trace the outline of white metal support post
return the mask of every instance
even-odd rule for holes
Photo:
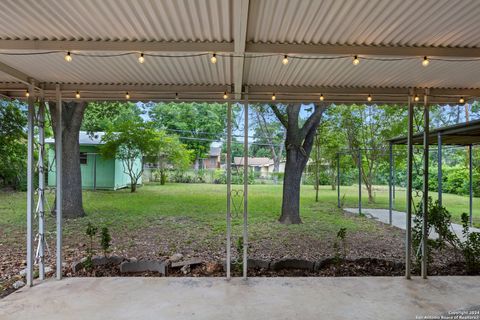
[[[473,158],[472,160],[473,154],[473,146],[469,144],[468,148],[469,152],[469,225],[472,226],[473,224]]]
[[[249,107],[248,100],[248,94],[245,94],[244,107],[244,196],[243,219],[243,274],[243,278],[247,279],[248,242],[248,182],[249,169],[248,166],[248,135],[249,131],[248,114]]]
[[[427,279],[427,273],[428,263],[427,259],[428,249],[427,245],[428,235],[428,198],[429,194],[428,185],[429,175],[428,171],[429,167],[429,116],[428,95],[429,93],[427,88],[424,97],[424,120],[423,145],[424,151],[423,184],[423,208],[422,231],[422,250],[421,271],[421,275],[423,279]]]
[[[60,89],[60,85],[56,84],[56,130],[55,134],[56,162],[56,276],[57,280],[62,280],[62,199],[63,195],[62,188],[62,117],[62,98]]]
[[[438,194],[438,202],[441,207],[443,204],[443,199],[442,195],[443,191],[443,176],[442,161],[443,163],[442,156],[442,133],[438,131],[437,140],[437,161],[438,163],[437,170],[438,175],[437,180],[438,184],[437,188]]]
[[[410,94],[408,98],[408,124],[407,147],[407,180],[406,203],[407,212],[406,217],[406,239],[405,243],[406,248],[405,276],[407,280],[411,278],[411,266],[412,244],[412,193],[413,157],[413,123],[414,119],[413,115],[414,111],[412,100],[412,95]]]
[[[230,102],[228,102],[227,109],[227,144],[226,165],[227,199],[227,209],[226,222],[227,226],[226,245],[226,266],[227,268],[226,277],[228,281],[231,277],[231,151],[232,129],[232,106]]]
[[[45,123],[45,106],[43,98],[39,101],[38,116],[38,173],[39,177],[38,194],[38,203],[37,207],[38,217],[38,252],[39,280],[45,280],[45,267],[44,263],[45,247],[45,198]]]
[[[27,268],[26,276],[27,286],[33,286],[33,267],[34,261],[33,242],[33,226],[34,204],[34,120],[35,116],[34,93],[34,86],[32,82],[28,88],[29,97],[28,98],[28,122],[27,129],[28,133],[27,152],[27,221]]]
[[[390,142],[389,147],[389,225],[392,225],[392,220],[393,200],[393,158],[393,143]]]

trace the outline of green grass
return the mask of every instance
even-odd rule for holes
[[[461,216],[464,212],[469,213],[469,200],[468,196],[462,196],[444,193],[443,192],[442,199],[443,206],[452,214],[452,219],[454,222],[461,223]],[[367,208],[388,208],[389,201],[388,192],[388,186],[374,186],[374,203],[368,203],[368,196],[366,188],[362,188],[362,207]],[[344,207],[358,207],[358,186],[341,186],[341,199],[345,196],[344,200],[345,202]],[[401,211],[406,211],[406,192],[404,188],[397,187],[395,194],[394,210]],[[473,222],[475,226],[480,227],[480,198],[473,198]],[[337,199],[336,191],[324,191],[328,200]],[[430,195],[435,201],[438,197],[438,192],[429,192],[429,197]],[[420,196],[414,196],[414,202],[417,204],[420,200]]]
[[[113,232],[136,230],[146,227],[160,218],[177,217],[187,217],[215,233],[225,233],[226,185],[192,184],[168,184],[164,186],[149,184],[139,188],[137,193],[130,194],[129,190],[84,192],[84,206],[87,216],[83,218],[65,222],[64,233],[67,235],[73,232],[83,231],[87,222],[92,221],[100,225],[109,226]],[[307,233],[320,236],[326,233],[333,233],[343,226],[351,231],[360,230],[374,230],[374,225],[370,221],[345,217],[337,207],[337,192],[326,186],[320,188],[320,202],[314,202],[315,191],[312,186],[303,186],[301,196],[301,216],[305,224],[287,227],[289,231],[301,230]],[[280,213],[282,190],[281,185],[250,185],[249,190],[249,228],[254,232],[266,232],[265,226],[281,231],[286,227],[276,223]],[[26,193],[0,192],[0,231],[0,235],[25,229]],[[468,198],[454,195],[444,194],[444,203],[452,213],[455,221],[460,221],[460,213],[468,211]],[[375,196],[376,203],[368,204],[366,190],[363,193],[363,207],[388,207],[388,190],[384,187],[376,187]],[[358,189],[354,186],[342,187],[341,192],[345,207],[356,207],[358,202]],[[239,210],[232,222],[234,230],[240,230],[242,225],[241,212],[242,194],[233,199]],[[405,210],[405,190],[397,190],[397,195],[395,209]],[[474,203],[476,225],[480,224],[479,203],[478,197]],[[54,231],[54,219],[49,215],[47,219],[47,230]],[[53,204],[53,194],[48,194],[48,203]],[[172,228],[181,228],[180,224],[172,223]],[[233,189],[242,190],[243,186],[233,186]]]
[[[164,186],[149,184],[139,188],[138,192],[131,194],[129,190],[107,191],[83,191],[83,200],[86,217],[72,221],[67,221],[64,225],[64,233],[83,231],[88,221],[93,221],[98,224],[109,226],[114,232],[136,230],[146,227],[161,218],[176,217],[187,217],[196,222],[201,227],[206,227],[214,233],[224,233],[226,228],[225,216],[226,212],[226,185],[196,184],[168,184]],[[344,217],[336,207],[336,203],[331,194],[322,194],[320,203],[314,203],[314,193],[311,187],[304,187],[301,198],[303,226],[291,226],[290,231],[302,230],[308,233],[317,234],[337,232],[342,226],[352,230],[373,228],[369,221]],[[281,193],[282,187],[278,185],[251,185],[249,189],[249,228],[253,231],[264,232],[263,228],[267,225],[278,231],[285,227],[276,222],[279,216],[281,204]],[[26,193],[0,192],[0,227],[7,234],[11,231],[25,230]],[[234,229],[240,230],[242,226],[242,193],[233,198],[239,212],[233,214],[232,224]],[[47,230],[53,231],[55,225],[54,218],[48,215],[47,220]],[[48,203],[53,204],[53,194],[48,194]],[[171,223],[172,228],[181,228],[180,224]],[[234,190],[242,190],[243,186],[233,186]],[[166,223],[176,219],[165,219]]]

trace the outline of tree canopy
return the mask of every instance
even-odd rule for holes
[[[25,127],[27,122],[26,114],[21,105],[18,101],[10,101],[0,100],[0,184],[4,185],[8,185],[16,188],[20,187],[21,181],[26,172],[26,160],[27,152]]]
[[[226,127],[226,104],[188,103],[173,103],[162,103],[154,104],[149,106],[149,116],[156,127],[166,131],[170,134],[179,134],[181,140],[191,152],[197,168],[198,166],[198,160],[206,156],[209,151],[211,142],[219,140],[224,134]]]
[[[81,130],[90,132],[105,131],[110,126],[114,126],[119,125],[123,122],[130,120],[137,121],[142,121],[141,117],[142,111],[138,105],[130,102],[125,103],[123,102],[90,102],[87,106],[82,123]]]

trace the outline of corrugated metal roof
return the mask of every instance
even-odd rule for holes
[[[94,40],[117,41],[121,40],[140,41],[207,41],[228,42],[232,40],[232,28],[230,19],[232,7],[232,0],[158,0],[154,1],[144,0],[28,0],[2,0],[0,4],[0,21],[2,21],[0,31],[0,39],[78,40]]]
[[[477,0],[344,0],[251,0],[247,41],[256,42],[365,45],[407,46],[462,47],[480,47],[480,18],[480,6]]]
[[[16,81],[18,80],[13,77],[0,71],[0,82],[18,82]]]
[[[270,57],[258,59],[252,59],[246,82],[252,85],[296,86],[371,87],[426,87],[449,88],[480,88],[480,61],[461,62],[431,61],[428,67],[423,67],[420,59],[392,61],[383,61],[360,59],[360,64],[356,66],[352,65],[352,58],[348,57],[344,59],[334,60],[314,60],[290,58],[288,65],[283,65],[281,61],[282,57]]]
[[[157,57],[146,56],[143,64],[138,63],[138,55],[129,55],[109,58],[87,57],[93,55],[104,55],[108,52],[86,52],[81,56],[75,55],[72,62],[68,63],[64,61],[64,53],[58,53],[34,56],[8,56],[0,55],[0,61],[5,63],[39,80],[47,82],[76,83],[129,83],[178,85],[203,84],[227,85],[231,83],[231,72],[230,59],[219,59],[216,64],[210,63],[209,56],[202,56],[175,58]],[[170,56],[176,56],[173,54],[163,54]]]
[[[480,0],[250,0],[247,41],[259,43],[284,43],[406,47],[447,47],[480,48]],[[109,42],[132,41],[135,47],[137,41],[200,42],[232,42],[234,21],[239,16],[234,10],[234,0],[86,0],[80,1],[58,0],[0,0],[0,39],[103,41]],[[419,57],[403,61],[368,61],[363,58],[359,66],[352,66],[350,58],[335,60],[322,60],[294,59],[285,67],[281,62],[282,56],[246,59],[243,85],[312,87],[317,86],[340,87],[389,87],[480,88],[480,61],[458,62],[435,61],[433,56],[430,66],[423,68]],[[139,64],[136,55],[108,58],[90,57],[95,54],[108,53],[83,51],[83,56],[75,55],[73,63],[65,63],[62,53],[32,56],[12,56],[0,55],[0,61],[42,82],[80,84],[99,84],[219,85],[228,86],[233,83],[232,58],[219,57],[217,64],[210,64],[208,56],[178,57],[179,53],[168,53],[178,58],[146,57],[146,64]],[[15,80],[0,74],[0,82]]]

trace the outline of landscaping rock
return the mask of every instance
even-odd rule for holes
[[[22,269],[19,273],[20,276],[25,277],[27,272],[27,271],[26,267],[25,269]]]
[[[247,262],[247,268],[250,269],[265,269],[265,270],[269,269],[270,263],[270,261],[263,260],[257,259],[248,259]]]
[[[173,255],[169,257],[169,259],[173,264],[173,262],[177,262],[183,259],[183,254],[179,253],[177,253],[173,254]]]
[[[315,263],[307,260],[297,259],[280,259],[282,260],[277,260],[272,262],[270,265],[270,269],[276,271],[284,269],[294,269],[309,270],[313,270],[314,268]]]
[[[92,262],[93,266],[100,266],[107,265],[109,261],[108,258],[107,258],[103,256],[96,256],[92,257]]]
[[[314,271],[318,271],[328,266],[333,263],[335,259],[333,258],[323,258],[325,259],[321,259],[315,262],[314,269]]]
[[[84,268],[83,264],[82,260],[73,262],[72,265],[72,271],[73,273],[77,273],[78,272]]]
[[[122,257],[114,255],[115,256],[112,256],[108,257],[108,263],[114,265],[118,265],[122,263],[125,259]]]
[[[48,266],[46,266],[44,270],[46,274],[50,273],[54,271],[52,267]]]
[[[186,265],[184,266],[180,269],[181,271],[184,275],[189,274],[191,270],[190,265]]]
[[[199,259],[193,259],[185,261],[184,261],[172,263],[171,266],[171,268],[181,268],[187,265],[191,266],[198,265],[203,263],[203,260]]]
[[[166,271],[166,267],[165,263],[161,261],[156,261],[142,260],[134,262],[130,261],[130,262],[125,261],[120,264],[120,272],[125,273],[131,273],[148,272],[146,271],[153,272],[157,272],[165,275]]]
[[[12,286],[14,289],[18,289],[26,285],[25,284],[23,281],[19,280],[15,282],[14,282]]]

